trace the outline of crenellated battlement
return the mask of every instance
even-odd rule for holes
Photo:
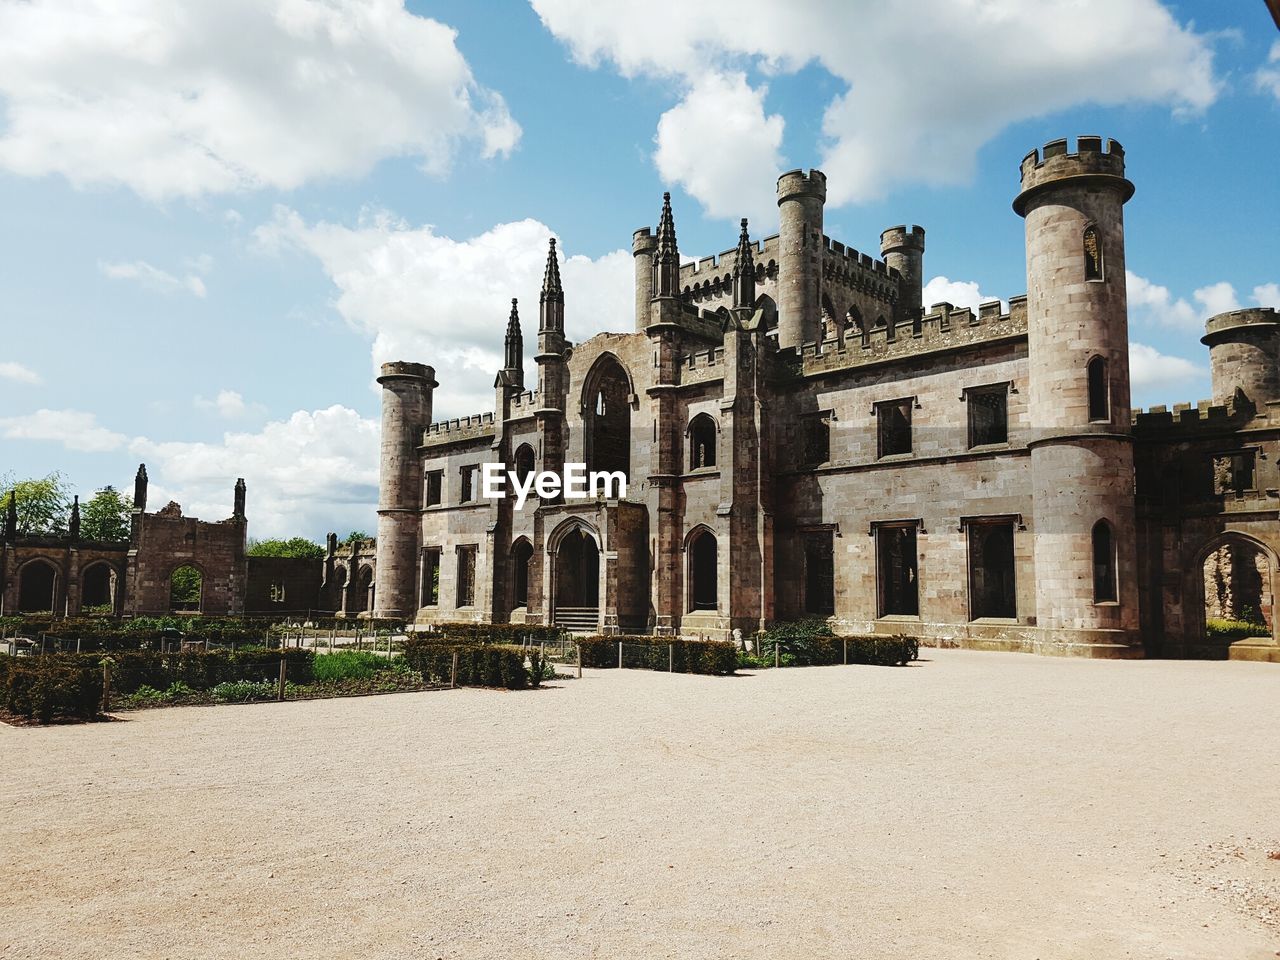
[[[1031,196],[1051,184],[1066,181],[1097,181],[1101,179],[1113,180],[1121,187],[1124,202],[1131,197],[1134,191],[1133,185],[1125,178],[1124,149],[1118,141],[1109,138],[1104,151],[1103,138],[1096,136],[1079,136],[1077,140],[1076,151],[1071,153],[1068,139],[1062,139],[1049,142],[1041,149],[1033,150],[1024,157],[1021,163],[1021,192],[1013,203],[1014,211],[1023,216]]]
[[[817,169],[810,169],[807,174],[801,169],[794,169],[780,175],[777,182],[777,194],[779,203],[799,195],[811,196],[825,202],[827,191],[827,182],[825,174]]]
[[[859,270],[878,275],[882,278],[897,278],[898,271],[888,266],[886,262],[866,254],[824,235],[824,269],[828,275],[841,270]]]
[[[1236,430],[1243,426],[1280,426],[1280,401],[1267,402],[1258,411],[1248,404],[1237,406],[1234,402],[1220,403],[1206,399],[1195,403],[1178,403],[1169,408],[1161,404],[1147,409],[1133,409],[1132,422],[1136,432],[1148,431],[1159,434],[1172,430],[1188,432],[1214,432],[1224,429]]]
[[[908,226],[904,224],[891,227],[881,232],[881,249],[882,255],[891,251],[907,249],[923,252],[925,248],[925,229],[917,225]]]
[[[1026,296],[1011,297],[1009,312],[1003,312],[1001,301],[991,301],[980,305],[976,314],[970,307],[957,308],[948,303],[935,304],[918,322],[906,320],[894,326],[887,324],[875,326],[864,334],[853,328],[846,328],[841,335],[820,343],[808,342],[799,347],[779,350],[776,357],[793,367],[797,365],[804,375],[919,356],[936,352],[972,346],[1025,335],[1027,331]]]
[[[422,445],[427,446],[481,438],[494,435],[495,429],[495,416],[493,412],[485,412],[432,423],[423,432]]]
[[[1280,324],[1280,311],[1269,307],[1261,307],[1230,311],[1213,316],[1206,321],[1206,334],[1200,339],[1204,345],[1212,346],[1224,339],[1228,339],[1227,335],[1234,331],[1245,330],[1263,330],[1268,327],[1275,327]]]

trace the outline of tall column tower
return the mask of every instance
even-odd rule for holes
[[[411,617],[417,610],[416,584],[423,483],[417,449],[424,429],[431,421],[433,390],[437,385],[432,367],[418,363],[392,362],[383,364],[378,382],[382,388],[381,451],[374,616],[394,618]]]
[[[1123,207],[1135,190],[1124,174],[1124,152],[1118,142],[1080,136],[1076,153],[1070,153],[1066,139],[1052,142],[1021,161],[1021,191],[1012,206],[1025,220],[1028,288],[1029,393],[1037,620],[1047,652],[1095,656],[1140,656],[1135,527],[1135,497],[1130,403]]]
[[[826,196],[826,176],[820,171],[812,168],[808,174],[795,170],[782,174],[776,182],[780,222],[778,277],[778,347],[793,347],[817,339],[821,300],[823,242],[823,213]]]

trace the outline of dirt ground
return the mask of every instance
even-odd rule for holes
[[[452,691],[253,706],[183,708],[128,714],[123,722],[37,729],[0,728],[0,958],[751,958],[937,958],[1260,960],[1280,956],[1280,862],[1266,855],[1280,849],[1280,667],[1249,663],[1075,661],[989,653],[922,651],[927,661],[905,668],[839,667],[785,670],[727,679],[599,670],[538,692]]]

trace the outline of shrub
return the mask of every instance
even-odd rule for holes
[[[350,678],[369,679],[379,672],[391,669],[393,662],[382,656],[370,652],[348,651],[342,651],[329,654],[320,654],[314,658],[313,677],[316,682],[336,681]]]
[[[816,620],[776,623],[760,636],[760,654],[753,658],[760,666],[773,667],[776,657],[780,666],[832,665],[841,663],[875,665],[904,665],[918,658],[918,639],[903,635],[885,636],[835,636],[826,621]]]
[[[587,636],[578,640],[584,666],[609,668],[618,666],[618,642],[633,648],[624,659],[627,666],[650,670],[712,675],[731,675],[737,667],[738,647],[732,641],[704,641],[648,636],[631,636]]]
[[[162,653],[158,651],[126,651],[112,653],[108,658],[112,665],[112,693],[126,698],[144,686],[166,691],[179,683],[192,692],[207,691],[220,683],[242,681],[278,683],[280,658],[286,659],[288,680],[305,685],[314,681],[314,651],[301,649],[269,650],[257,647],[244,647],[233,651],[224,650]],[[73,664],[100,663],[98,655],[82,654],[44,655],[38,659]]]
[[[1229,640],[1231,641],[1255,637],[1268,637],[1272,634],[1270,628],[1264,623],[1247,620],[1233,620],[1218,618],[1207,618],[1206,623],[1206,635],[1211,639]]]
[[[71,663],[48,657],[25,658],[1,657],[0,662],[0,701],[8,712],[47,723],[56,718],[93,719],[99,712],[103,691],[102,670],[96,663],[81,662]]]
[[[235,702],[240,703],[269,700],[275,699],[278,694],[278,685],[267,681],[229,681],[215,685],[210,691],[211,697],[220,702]]]
[[[428,639],[413,638],[406,642],[403,659],[409,668],[420,673],[427,684],[449,685],[453,669],[453,653],[458,653],[457,685],[499,687],[510,689],[524,689],[531,683],[525,667],[525,652],[521,647],[499,644],[452,644],[441,642],[438,638]]]

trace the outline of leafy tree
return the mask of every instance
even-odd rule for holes
[[[249,556],[321,559],[325,556],[325,548],[303,537],[294,537],[286,540],[282,539],[250,540],[247,551]]]
[[[367,540],[372,539],[371,535],[363,531],[351,531],[341,543],[344,545],[349,545],[359,540]]]
[[[16,480],[10,474],[0,478],[0,518],[7,509],[10,491],[16,492],[17,530],[18,537],[64,535],[67,530],[67,520],[70,512],[71,498],[65,479],[60,473],[54,472],[43,478]]]
[[[86,540],[117,541],[129,540],[132,502],[112,486],[108,485],[95,493],[93,497],[81,507],[81,537]]]

